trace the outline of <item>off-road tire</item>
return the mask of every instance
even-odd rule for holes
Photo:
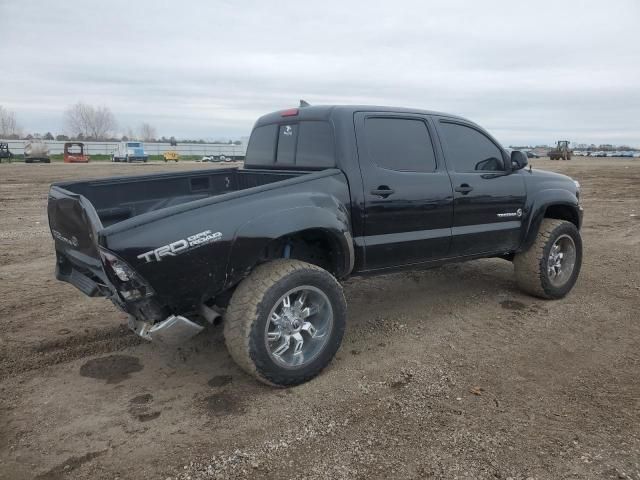
[[[515,255],[513,262],[516,280],[519,288],[530,295],[546,299],[559,299],[568,294],[574,286],[580,271],[582,259],[582,243],[580,234],[575,225],[568,221],[544,218],[542,221],[535,241],[527,251]],[[576,257],[572,274],[562,286],[555,286],[551,284],[548,274],[547,265],[550,251],[557,238],[564,234],[569,235],[574,241],[576,252]]]
[[[259,266],[238,286],[232,297],[224,319],[224,335],[227,348],[234,361],[246,372],[263,382],[273,386],[291,386],[303,383],[317,376],[330,362],[340,346],[344,333],[346,317],[346,304],[341,285],[330,273],[314,265],[300,261],[283,259],[273,261]],[[296,368],[287,369],[279,365],[271,358],[264,341],[266,323],[271,310],[281,296],[291,289],[303,285],[311,285],[321,290],[328,298],[333,310],[333,326],[323,350],[307,364]]]

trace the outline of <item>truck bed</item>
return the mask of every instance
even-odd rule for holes
[[[93,206],[103,226],[107,227],[125,220],[150,212],[198,200],[285,180],[305,173],[299,172],[230,168],[190,172],[185,172],[128,177],[123,177],[56,184],[56,186],[85,197]]]

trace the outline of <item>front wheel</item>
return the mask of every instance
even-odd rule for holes
[[[514,267],[517,283],[522,290],[534,296],[547,299],[556,299],[564,297],[574,286],[580,272],[582,259],[582,242],[580,234],[575,225],[568,221],[544,218],[541,224],[536,238],[532,246],[525,252],[517,254],[514,259]]]
[[[241,368],[262,382],[276,386],[290,386],[304,383],[319,374],[329,363],[339,348],[345,330],[346,304],[341,286],[330,273],[314,265],[295,260],[278,260],[258,266],[238,287],[234,293],[224,319],[224,336],[229,353]]]

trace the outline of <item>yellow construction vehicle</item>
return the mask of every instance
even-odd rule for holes
[[[180,157],[179,153],[175,150],[171,150],[164,152],[163,157],[165,162],[172,161],[178,162],[180,158]]]

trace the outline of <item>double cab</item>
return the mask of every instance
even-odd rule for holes
[[[343,337],[348,312],[340,281],[352,276],[380,274],[490,257],[513,262],[516,283],[527,293],[546,299],[561,299],[574,287],[582,262],[580,183],[566,176],[527,167],[526,153],[507,150],[481,126],[458,116],[415,109],[368,106],[307,106],[270,113],[257,120],[250,137],[244,168],[213,168],[195,171],[58,183],[51,186],[48,205],[49,222],[55,244],[57,278],[75,286],[87,295],[106,297],[129,316],[131,328],[144,338],[165,343],[183,342],[221,318],[228,352],[245,371],[268,384],[283,386],[300,384],[316,376],[334,357]]]

